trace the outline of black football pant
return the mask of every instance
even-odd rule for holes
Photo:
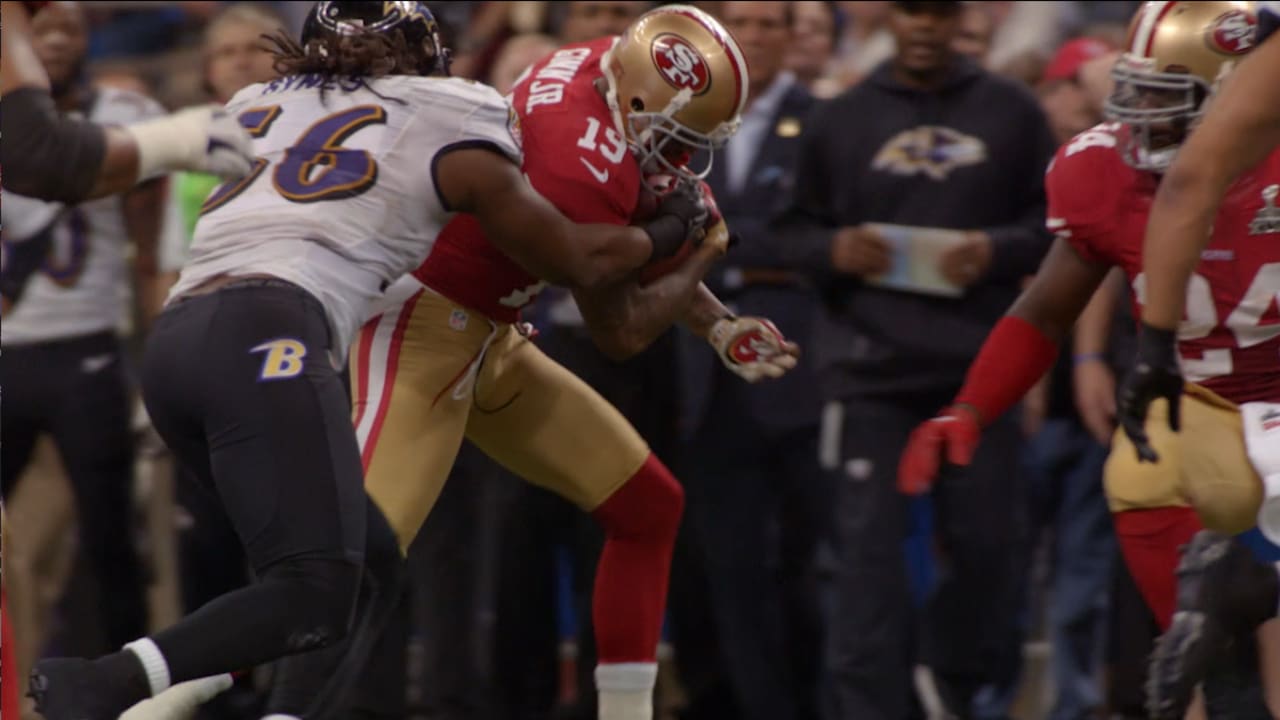
[[[4,347],[0,357],[0,384],[3,388],[2,461],[0,465],[0,486],[6,499],[29,462],[38,436],[46,432],[53,438],[74,493],[80,528],[80,552],[97,582],[101,622],[108,648],[114,650],[145,633],[147,615],[143,574],[133,539],[132,493],[134,453],[126,371],[119,341],[110,331],[96,334],[36,344]]]
[[[256,583],[217,598],[153,638],[167,660],[173,682],[240,669],[339,644],[357,620],[357,597],[368,606],[370,590],[392,591],[398,578],[363,579],[366,569],[397,573],[399,566],[382,558],[366,563],[366,550],[396,548],[395,539],[364,493],[360,458],[342,381],[331,361],[332,342],[327,318],[318,300],[298,287],[279,280],[242,280],[212,293],[173,303],[157,320],[146,350],[143,379],[145,401],[157,431],[197,480],[218,496],[255,572]]]

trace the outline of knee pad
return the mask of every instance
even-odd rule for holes
[[[262,584],[274,586],[282,602],[288,603],[292,628],[287,642],[296,653],[326,647],[344,639],[352,626],[361,579],[361,566],[348,561],[332,558],[293,558],[276,563],[263,573]]]
[[[656,456],[650,453],[641,468],[592,513],[611,537],[659,537],[675,540],[684,506],[684,491],[680,484]]]

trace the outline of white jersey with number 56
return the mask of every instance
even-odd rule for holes
[[[452,213],[435,187],[435,164],[449,149],[486,146],[520,163],[520,147],[510,124],[512,116],[505,100],[491,87],[461,79],[393,76],[363,81],[337,81],[322,92],[318,75],[296,75],[244,88],[227,104],[255,139],[256,163],[249,177],[219,186],[204,203],[188,261],[170,296],[176,296],[215,276],[272,275],[301,286],[322,301],[333,330],[333,353],[341,359],[368,306],[386,286],[421,262]]]

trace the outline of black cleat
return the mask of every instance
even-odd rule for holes
[[[1195,687],[1205,679],[1212,664],[1220,663],[1250,641],[1258,625],[1275,616],[1280,595],[1280,578],[1273,566],[1259,562],[1249,550],[1229,536],[1205,530],[1198,533],[1184,550],[1178,568],[1178,603],[1171,627],[1158,640],[1149,664],[1147,683],[1147,709],[1152,720],[1182,720],[1191,701]]]
[[[115,720],[136,701],[130,699],[117,684],[105,681],[94,662],[78,658],[59,658],[39,661],[30,674],[28,695],[35,700],[36,710],[47,720]]]

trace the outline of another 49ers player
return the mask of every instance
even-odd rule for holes
[[[1147,441],[1145,423],[1150,403],[1158,397],[1177,407],[1184,382],[1175,349],[1177,324],[1192,301],[1197,268],[1213,225],[1235,194],[1260,188],[1248,179],[1273,159],[1280,145],[1280,83],[1276,83],[1280,53],[1280,2],[1259,2],[1258,45],[1217,96],[1195,134],[1179,152],[1156,195],[1146,233],[1143,268],[1149,280],[1138,357],[1121,393],[1120,418],[1127,433],[1149,457],[1156,454]],[[1151,686],[1163,697],[1181,697],[1202,677],[1208,658],[1240,634],[1251,632],[1255,624],[1275,616],[1280,596],[1280,581],[1273,566],[1261,564],[1232,536],[1205,530],[1197,535],[1179,565],[1178,606],[1173,626],[1153,655]],[[1280,407],[1273,394],[1241,406],[1246,449],[1264,484],[1267,500],[1258,525],[1275,542],[1279,529],[1274,507],[1280,494]],[[1247,325],[1254,318],[1270,317],[1273,323],[1258,323],[1241,334],[1240,343],[1262,343],[1280,334],[1273,320],[1280,291],[1280,263],[1270,263],[1259,274],[1254,294],[1239,306]],[[1275,206],[1280,187],[1262,180],[1261,196],[1265,204],[1250,221],[1249,232],[1274,245],[1280,243],[1280,212]],[[1270,363],[1280,363],[1272,347]]]
[[[596,673],[601,720],[651,720],[658,643],[672,549],[683,503],[683,490],[622,415],[582,381],[543,354],[531,341],[519,314],[545,284],[494,248],[471,217],[458,216],[444,230],[425,263],[393,291],[401,302],[365,325],[353,355],[355,416],[369,491],[407,548],[432,508],[464,436],[522,478],[559,493],[596,517],[608,535],[595,581],[593,619],[600,660]],[[526,150],[523,168],[533,186],[572,219],[621,225],[632,223],[641,198],[651,199],[644,175],[667,176],[680,185],[698,181],[680,162],[694,149],[714,150],[735,132],[748,90],[747,67],[735,40],[716,20],[691,6],[666,6],[639,17],[622,35],[564,47],[532,66],[511,94]],[[699,280],[725,248],[726,228],[713,216],[708,238],[684,263],[642,286],[637,275],[617,286],[576,291],[586,321],[603,350],[619,358],[639,351],[677,318],[708,338],[728,365],[749,380],[780,375],[795,365],[794,349],[767,320],[732,317]]]
[[[1136,303],[1142,304],[1147,280],[1141,271],[1143,232],[1159,180],[1220,81],[1253,46],[1255,19],[1249,2],[1147,2],[1131,22],[1127,49],[1113,73],[1117,86],[1106,107],[1110,122],[1080,134],[1060,150],[1048,172],[1049,228],[1059,236],[1034,281],[990,334],[952,405],[915,431],[902,459],[898,479],[904,493],[926,490],[944,462],[968,464],[983,427],[1011,407],[1052,364],[1057,348],[1111,266],[1122,266],[1132,283]],[[1252,527],[1261,497],[1261,482],[1246,456],[1238,403],[1280,400],[1280,316],[1266,311],[1275,294],[1275,273],[1280,266],[1280,242],[1259,230],[1255,219],[1268,208],[1268,189],[1280,183],[1280,153],[1274,153],[1234,183],[1215,219],[1213,236],[1197,268],[1187,296],[1189,312],[1178,333],[1183,367],[1192,381],[1182,403],[1183,436],[1165,430],[1165,407],[1155,407],[1157,420],[1146,427],[1162,459],[1156,464],[1139,464],[1135,447],[1122,432],[1116,434],[1104,478],[1116,530],[1131,572],[1163,627],[1168,627],[1174,615],[1177,553],[1203,525],[1235,534]],[[1182,717],[1191,689],[1179,686],[1177,697],[1158,690],[1151,699],[1157,717]]]

